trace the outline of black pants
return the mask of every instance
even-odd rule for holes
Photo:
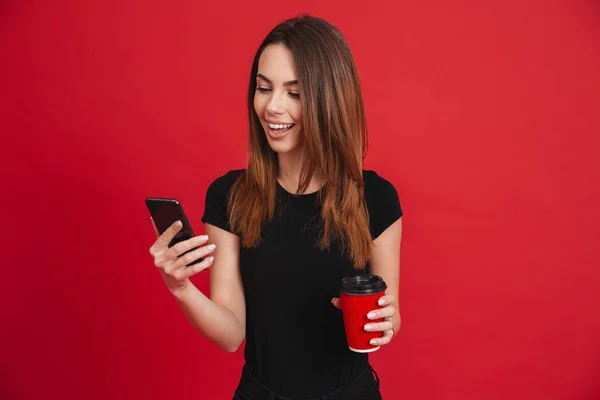
[[[347,385],[335,391],[311,400],[383,400],[379,388],[380,381],[374,369],[370,367],[354,380]],[[233,400],[295,400],[278,395],[262,384],[247,371],[244,366],[238,387],[235,392]]]

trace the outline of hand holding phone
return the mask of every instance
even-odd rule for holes
[[[214,257],[205,258],[215,250],[214,245],[200,246],[208,241],[208,236],[195,236],[181,205],[177,200],[164,198],[147,198],[146,203],[152,219],[158,238],[149,250],[154,259],[155,265],[159,268],[171,292],[184,288],[189,284],[189,277],[207,268],[212,264]]]
[[[146,204],[149,211],[156,230],[160,236],[175,222],[180,221],[183,225],[180,231],[172,238],[168,244],[169,248],[179,243],[194,237],[194,233],[185,213],[181,205],[176,199],[162,198],[154,198],[150,197],[146,199]],[[200,258],[187,265],[193,265],[203,261],[203,258]],[[185,253],[190,252],[198,248],[198,246],[189,250]]]

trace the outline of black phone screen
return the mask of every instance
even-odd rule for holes
[[[155,224],[159,234],[163,233],[177,220],[181,221],[183,225],[181,229],[171,241],[169,244],[169,248],[180,242],[194,237],[194,233],[181,205],[176,199],[160,198],[146,198],[146,204]],[[199,259],[187,265],[192,265],[202,261],[204,259]],[[197,247],[186,252],[185,254],[198,248]]]

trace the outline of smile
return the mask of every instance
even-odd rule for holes
[[[268,123],[269,128],[270,128],[274,130],[283,130],[288,129],[294,126],[294,124],[278,124]]]
[[[295,124],[278,124],[268,123],[268,133],[271,137],[276,138],[280,138],[286,134],[289,130],[295,126]]]

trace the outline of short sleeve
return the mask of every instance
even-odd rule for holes
[[[201,219],[203,223],[207,223],[218,227],[229,232],[231,232],[227,210],[230,191],[237,178],[244,170],[237,170],[235,171],[231,171],[224,175],[214,180],[209,186],[206,193],[205,204],[205,210],[202,219]]]
[[[364,175],[365,185],[365,199],[368,209],[370,224],[370,231],[373,239],[375,239],[385,231],[390,226],[395,222],[402,217],[403,213],[397,191],[393,184],[383,178],[373,171],[365,171]]]

